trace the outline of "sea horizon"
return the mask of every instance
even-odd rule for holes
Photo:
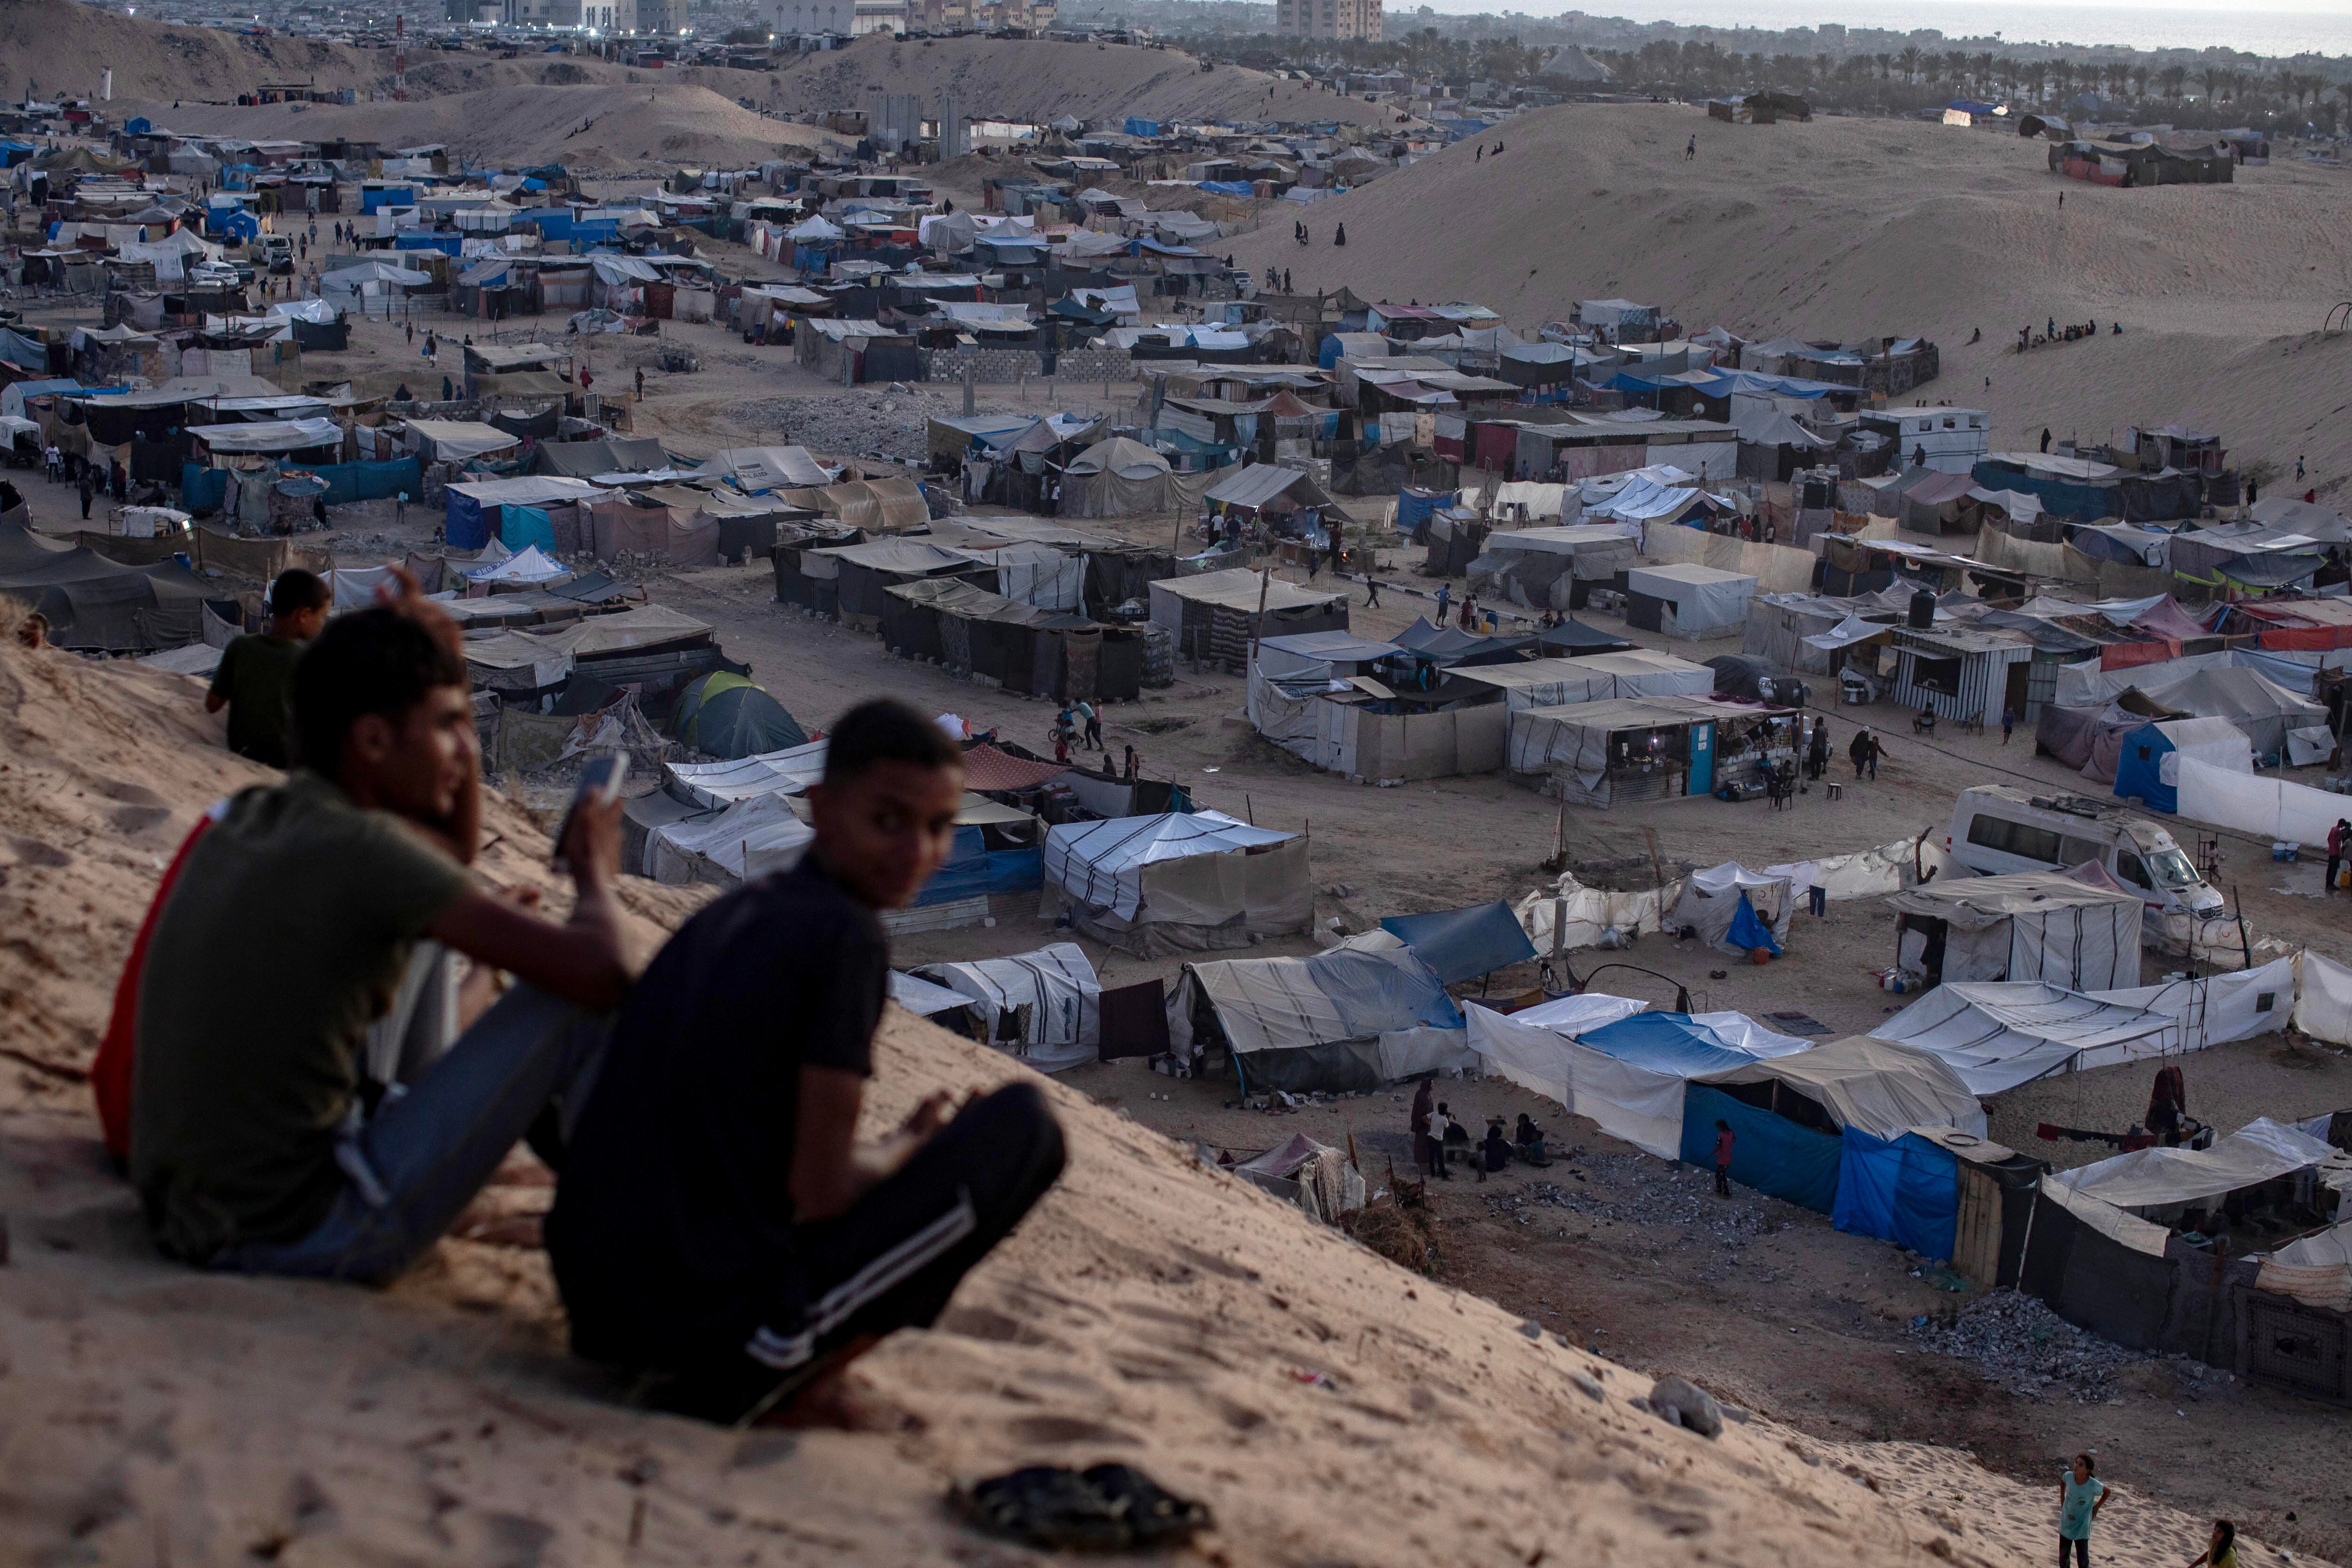
[[[1547,17],[1577,9],[1594,16],[1700,26],[1779,30],[1827,24],[1895,31],[1936,29],[1951,38],[1997,37],[2007,45],[2118,46],[2140,49],[2228,47],[2275,58],[2309,53],[2352,56],[2352,6],[2303,9],[2221,10],[2209,7],[2166,8],[2085,0],[2044,4],[2030,0],[1585,0],[1582,4],[1527,9],[1527,15]],[[1489,10],[1487,0],[1427,0],[1433,9],[1448,15]],[[1401,23],[1412,15],[1401,3],[1390,14]]]

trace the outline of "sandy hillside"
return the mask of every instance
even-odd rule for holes
[[[282,36],[246,37],[215,28],[164,26],[68,0],[8,0],[0,5],[0,94],[16,101],[32,86],[45,100],[65,95],[99,96],[101,69],[112,68],[117,100],[199,93],[216,98],[230,97],[264,82],[314,81],[320,87],[370,86],[391,70],[391,55]]]
[[[807,55],[778,75],[778,104],[791,110],[866,107],[870,92],[918,93],[928,113],[936,113],[939,95],[955,93],[968,120],[990,116],[1042,121],[1069,114],[1087,121],[1129,114],[1157,119],[1329,121],[1372,125],[1393,123],[1393,114],[1371,104],[1249,69],[1223,65],[1204,73],[1194,57],[1174,48],[971,37],[901,41],[873,36],[844,51]]]
[[[1205,1556],[1217,1563],[1609,1561],[2009,1562],[2046,1545],[2047,1499],[1982,1473],[1951,1449],[1814,1444],[1761,1417],[1707,1443],[1628,1406],[1642,1380],[1549,1340],[1528,1340],[1500,1308],[1408,1276],[1247,1187],[1200,1169],[1186,1149],[1055,1086],[1072,1141],[1071,1173],[1017,1238],[970,1282],[939,1332],[898,1335],[866,1363],[872,1431],[750,1436],[633,1413],[565,1358],[542,1256],[516,1247],[459,1242],[390,1293],[197,1275],[157,1261],[141,1239],[130,1194],[102,1166],[80,1079],[113,973],[156,868],[197,807],[253,772],[215,749],[186,681],[8,648],[0,652],[0,1199],[15,1244],[0,1279],[0,1557],[25,1562],[772,1562],[853,1553],[861,1561],[1027,1562],[967,1536],[937,1504],[947,1481],[1032,1460],[1129,1459],[1213,1504],[1223,1526]],[[885,1033],[875,1116],[891,1118],[928,1087],[990,1084],[1024,1069],[898,1016]],[[2134,1561],[2187,1555],[2194,1521],[2139,1499],[2105,1536]],[[537,878],[545,842],[501,808],[489,874]],[[675,918],[668,894],[636,890],[641,913]]]
[[[759,115],[709,88],[656,79],[645,85],[524,85],[472,90],[397,103],[344,106],[278,104],[250,108],[153,103],[145,110],[161,126],[185,132],[310,140],[345,134],[374,138],[388,148],[444,142],[472,164],[528,164],[552,162],[578,170],[712,165],[740,167],[764,158],[800,155],[814,148],[848,144],[811,126]]]
[[[1997,446],[2077,429],[2087,438],[2133,423],[2198,422],[2252,456],[2310,457],[2323,480],[2352,473],[2352,429],[2333,414],[2352,360],[2352,340],[2312,341],[2331,304],[2352,296],[2352,182],[2340,173],[2287,164],[2242,171],[2232,185],[2111,190],[2051,175],[2042,142],[1908,122],[1833,119],[1768,127],[1726,126],[1686,106],[1569,106],[1531,115],[1304,215],[1315,243],[1301,249],[1282,220],[1231,244],[1241,263],[1289,268],[1297,288],[1349,286],[1367,299],[1479,300],[1527,331],[1585,297],[1627,296],[1665,306],[1692,330],[1719,323],[1744,334],[1929,334],[1944,347],[1944,375],[1929,396],[1993,409]],[[2007,351],[2021,324],[2122,321],[2126,334],[2017,355]],[[1329,245],[1339,223],[1349,231],[1344,252]]]

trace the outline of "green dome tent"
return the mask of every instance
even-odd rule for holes
[[[742,676],[722,671],[701,678],[684,689],[673,715],[673,729],[686,745],[725,761],[806,744],[808,738],[792,715],[776,700]]]

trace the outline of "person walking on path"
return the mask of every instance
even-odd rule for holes
[[[2004,704],[2000,718],[2001,743],[2004,747],[2010,743],[2013,729],[2020,717],[2012,707]]]
[[[1874,737],[1866,727],[1858,731],[1849,746],[1849,757],[1853,766],[1855,780],[1860,783],[1866,768],[1872,764]]]
[[[89,521],[95,488],[91,470],[86,464],[82,470],[78,487],[80,505],[80,514],[83,521]]]
[[[1076,712],[1084,724],[1086,745],[1099,752],[1104,750],[1100,715],[1090,700],[1082,699],[1076,705]]]
[[[1695,133],[1689,138],[1685,153],[1685,162],[1694,161],[1696,157],[1696,137]]]
[[[1731,1195],[1729,1174],[1736,1139],[1727,1120],[1717,1119],[1715,1124],[1717,1134],[1716,1141],[1714,1161],[1716,1194],[1727,1197]]]
[[[2235,1529],[2231,1521],[2215,1520],[2207,1550],[2189,1562],[2186,1568],[2238,1568],[2239,1561],[2235,1547]]]
[[[1368,594],[1365,607],[1376,607],[1380,605],[1379,594],[1380,590],[1377,579],[1368,574],[1366,579]]]
[[[2340,864],[2352,858],[2352,821],[2340,817],[2327,834],[2326,870],[2324,890],[2330,895],[2336,889]]]
[[[2075,1568],[2091,1568],[2091,1522],[2107,1504],[2107,1484],[2092,1477],[2091,1455],[2076,1454],[2074,1464],[2058,1477],[2058,1568],[2066,1568],[2066,1552],[2070,1546],[2074,1549]]]
[[[1866,759],[1869,775],[1872,782],[1875,781],[1879,763],[1884,754],[1883,744],[1874,731],[1864,731],[1867,742]]]
[[[1435,624],[1442,627],[1446,620],[1451,595],[1451,584],[1441,584],[1436,597],[1436,608]]]

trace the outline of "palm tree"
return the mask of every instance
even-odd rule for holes
[[[2225,73],[2217,67],[2208,66],[2198,72],[2198,78],[2202,87],[2206,100],[2210,103],[2217,99],[2220,88],[2225,78]]]
[[[2186,67],[2178,64],[2165,68],[2158,75],[2163,85],[2164,96],[2169,100],[2177,100],[2180,96],[2189,74]]]
[[[2143,64],[2131,68],[2130,78],[2135,100],[2144,101],[2147,96],[2150,74],[2149,68]]]
[[[2049,63],[2049,70],[2054,100],[2061,105],[2066,103],[2076,69],[2069,60],[2058,59]]]
[[[1922,51],[1915,46],[1906,46],[1896,58],[1902,68],[1906,84],[1916,80],[1922,58]]]
[[[2116,62],[2105,66],[2104,74],[2110,98],[2120,100],[2124,95],[2129,82],[2130,69],[2128,63]]]
[[[1871,57],[1875,62],[1880,79],[1884,80],[1888,79],[1895,58],[1891,53],[1880,52]]]

